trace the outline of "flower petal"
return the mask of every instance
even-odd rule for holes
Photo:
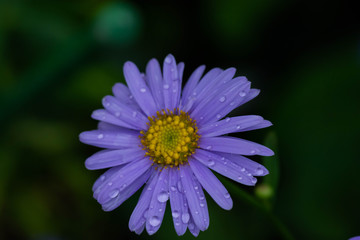
[[[112,124],[105,122],[99,121],[98,125],[98,129],[101,130],[107,130],[116,131],[120,130],[120,131],[125,129],[127,128],[122,127]]]
[[[185,216],[189,216],[187,204],[186,199],[182,192],[182,188],[181,181],[179,175],[179,170],[177,169],[171,168],[173,169],[169,169],[169,189],[171,209],[174,225],[176,232],[179,236],[183,235],[186,231],[187,227],[187,220],[185,219],[189,219]],[[184,216],[184,220],[186,221],[183,221],[183,214]]]
[[[199,235],[200,229],[196,226],[192,217],[191,217],[189,221],[189,222],[188,226],[189,230],[194,237],[197,237]]]
[[[116,149],[120,149],[123,147],[131,147],[138,146],[140,143],[137,132],[131,133],[129,129],[128,132],[122,131],[95,130],[91,130],[93,131],[88,131],[82,132],[79,136],[80,141],[83,143],[94,146],[102,148]]]
[[[151,171],[150,169],[143,174],[128,186],[124,188],[124,190],[114,198],[103,204],[102,205],[103,210],[106,211],[111,211],[118,207],[119,206],[136,192],[140,189],[140,188],[148,179],[150,175]]]
[[[138,69],[134,63],[128,61],[124,65],[124,73],[125,79],[130,90],[135,99],[139,106],[147,116],[152,116],[156,113],[157,107],[156,109],[156,104],[149,88],[145,82]]]
[[[205,197],[200,184],[196,179],[193,174],[189,166],[185,165],[180,165],[180,176],[184,190],[187,200],[190,211],[195,223],[199,229],[203,231],[207,229],[209,225],[209,218],[207,205]]]
[[[124,189],[138,178],[143,174],[151,167],[152,161],[149,160],[149,158],[144,158],[140,160],[134,161],[129,163],[123,167],[116,173],[106,180],[106,184],[104,183],[101,187],[101,191],[96,198],[100,204],[103,204],[114,198],[119,194],[121,194]]]
[[[182,92],[182,98],[181,103],[182,101],[182,106],[184,106],[186,105],[189,98],[192,94],[192,92],[195,88],[203,73],[205,69],[205,66],[203,65],[201,66],[199,66],[191,75],[186,83],[184,88]]]
[[[159,175],[159,171],[153,171],[153,173],[151,177],[144,188],[137,204],[134,210],[133,211],[129,221],[129,228],[131,231],[135,231],[143,226],[145,226],[146,220],[145,216],[144,216],[149,207],[151,199],[153,195],[154,189],[157,183]]]
[[[202,125],[199,129],[198,134],[199,134],[203,137],[209,137],[218,136],[230,133],[236,132],[240,132],[247,128],[258,124],[264,121],[262,117],[260,116],[253,115],[249,115],[247,116],[242,116],[229,118],[231,117],[229,117],[223,120],[216,122],[211,122],[207,124]]]
[[[111,168],[104,173],[97,179],[93,185],[92,190],[94,192],[94,196],[95,196],[99,195],[98,194],[101,190],[101,184],[102,186],[105,182],[105,180],[109,179],[112,175],[119,171],[123,166],[119,166]],[[97,197],[93,197],[95,198]]]
[[[155,101],[159,109],[163,109],[165,107],[164,103],[163,94],[163,80],[161,70],[159,63],[156,59],[151,59],[148,63],[146,67],[146,75],[148,82],[150,88]]]
[[[200,140],[199,144],[200,148],[207,149],[207,150],[223,152],[239,154],[246,155],[252,155],[271,156],[275,153],[270,149],[262,145],[246,140],[238,138],[230,137],[205,137]]]
[[[100,169],[112,167],[124,164],[135,160],[139,160],[144,157],[145,152],[138,148],[128,148],[130,149],[110,150],[103,150],[96,153],[86,159],[85,164],[86,168],[90,170]]]
[[[169,198],[168,185],[169,187],[169,170],[168,168],[164,168],[161,172],[153,193],[150,204],[149,209],[147,214],[146,229],[149,235],[151,235],[157,232],[161,225],[163,218],[166,206],[166,203]]]
[[[105,108],[116,117],[126,123],[136,128],[137,129],[147,129],[147,124],[146,126],[147,119],[141,112],[126,105],[121,103],[119,100],[114,97],[110,96],[105,96],[102,101]]]
[[[121,83],[117,83],[113,86],[112,90],[114,95],[120,102],[133,108],[137,110],[140,110],[140,108],[134,99],[134,98],[130,92],[130,91],[128,88],[128,87]]]
[[[221,153],[216,153],[221,156],[222,156],[231,161],[237,165],[246,169],[244,170],[250,173],[254,176],[264,176],[268,174],[269,172],[264,166],[256,162],[241,155],[235,154]]]
[[[191,168],[195,176],[201,184],[204,189],[205,189],[218,205],[224,209],[229,210],[232,208],[233,204],[232,200],[230,196],[230,195],[226,189],[211,171],[205,166],[196,160],[190,158],[189,163]]]
[[[119,119],[105,109],[100,109],[93,111],[93,112],[91,116],[93,119],[105,122],[111,124],[123,127],[137,130],[137,127],[135,127]]]
[[[216,153],[198,149],[194,155],[193,155],[195,159],[199,161],[206,166],[219,173],[233,180],[246,185],[255,185],[257,179],[253,177],[251,173],[247,172],[245,168],[243,168],[221,155]]]
[[[172,54],[170,54],[166,56],[166,57],[163,64],[163,75],[164,83],[163,88],[164,100],[165,108],[171,110],[172,110],[178,106],[178,99],[180,99],[181,89],[180,80],[177,68],[176,61]]]
[[[240,77],[231,80],[226,84],[221,87],[215,94],[210,94],[205,97],[193,110],[191,114],[194,118],[199,119],[196,123],[203,124],[213,121],[216,121],[225,116],[223,115],[224,109],[229,106],[234,100],[238,98],[238,94],[243,91],[250,88],[250,83],[244,77]]]
[[[264,120],[259,123],[255,125],[247,127],[241,130],[243,131],[241,132],[248,131],[264,128],[271,126],[272,126],[272,123],[271,122],[267,120]]]

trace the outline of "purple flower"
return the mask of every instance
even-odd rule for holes
[[[125,62],[124,73],[128,87],[120,83],[115,84],[113,88],[114,96],[105,96],[102,101],[105,109],[95,110],[91,117],[100,121],[97,130],[80,133],[81,142],[105,149],[94,154],[86,160],[85,165],[89,170],[109,168],[93,185],[94,198],[102,205],[103,211],[110,211],[116,208],[144,185],[140,198],[130,218],[129,225],[130,230],[140,234],[145,228],[151,236],[159,229],[163,219],[167,201],[169,200],[175,229],[178,235],[183,235],[187,228],[195,236],[209,227],[209,217],[207,205],[203,190],[204,188],[219,206],[227,210],[232,208],[233,203],[229,193],[211,171],[215,171],[237,182],[247,185],[255,185],[257,180],[254,176],[263,176],[269,173],[265,167],[243,156],[253,155],[272,156],[273,151],[257,143],[224,135],[235,132],[242,132],[267,127],[272,124],[258,115],[252,115],[223,118],[231,111],[259,95],[259,90],[250,88],[250,82],[244,77],[234,77],[236,69],[232,68],[224,70],[217,68],[212,69],[202,77],[205,67],[201,66],[194,71],[181,92],[184,63],[177,64],[173,55],[168,55],[165,59],[162,73],[158,60],[152,59],[147,65],[145,75],[131,62]]]

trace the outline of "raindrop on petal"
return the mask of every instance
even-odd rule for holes
[[[162,203],[166,202],[167,201],[169,197],[168,192],[164,191],[163,191],[159,193],[157,197],[158,201]]]
[[[181,218],[182,218],[183,223],[185,223],[185,224],[189,222],[190,216],[188,213],[183,213]]]
[[[109,193],[109,197],[112,198],[114,198],[118,196],[119,192],[119,190],[115,189],[113,190]]]
[[[150,225],[154,227],[155,227],[159,225],[161,221],[160,220],[157,216],[152,216],[149,220]]]
[[[173,219],[174,218],[178,218],[180,214],[179,213],[178,211],[173,211],[172,214]]]
[[[226,97],[224,96],[220,97],[219,100],[220,102],[224,102],[226,99]]]

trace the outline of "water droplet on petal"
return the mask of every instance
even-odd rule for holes
[[[170,187],[171,191],[175,192],[176,191],[176,187],[174,186],[172,186]]]
[[[195,224],[191,223],[188,225],[189,230],[193,230],[195,226],[193,225]]]
[[[211,159],[209,159],[208,162],[208,166],[211,167],[215,165],[215,161]]]
[[[205,148],[208,150],[210,150],[212,147],[210,145]]]
[[[239,169],[242,171],[240,172],[245,172],[246,169],[244,168]]]
[[[251,180],[251,181],[254,185],[257,181],[257,179],[253,177]]]
[[[172,214],[173,219],[174,218],[178,218],[180,214],[179,213],[178,211],[173,211]]]
[[[137,116],[137,112],[135,110],[132,114],[132,117],[136,118],[135,117]]]
[[[256,150],[252,150],[251,149],[250,154],[255,154],[256,152]]]
[[[198,188],[198,186],[194,186],[194,189],[197,190]]]
[[[236,125],[236,129],[240,129],[242,127],[240,125]]]
[[[149,220],[150,225],[154,227],[155,227],[159,225],[161,221],[160,220],[157,216],[152,216]]]
[[[109,193],[109,197],[112,198],[114,198],[118,196],[119,192],[119,190],[115,189],[113,190]]]
[[[256,169],[255,173],[258,175],[263,175],[264,174],[264,170],[263,169],[259,167],[259,168]]]
[[[200,203],[200,207],[204,207],[206,205],[204,203]]]
[[[158,201],[162,203],[166,202],[167,201],[169,197],[168,192],[164,191],[163,191],[159,193],[157,197]]]
[[[127,184],[124,183],[120,188],[120,192],[121,191],[125,188],[126,188]]]
[[[229,117],[228,117],[224,120],[227,122],[228,122],[232,119]]]
[[[110,186],[114,183],[110,182],[109,181],[108,186]]]
[[[190,216],[188,213],[183,213],[181,218],[182,218],[183,223],[185,223],[185,224],[189,222]]]
[[[224,196],[227,200],[228,199],[230,198],[230,194],[229,193],[225,193]]]
[[[100,134],[96,137],[99,139],[105,138],[104,137],[104,135],[102,134]]]
[[[238,180],[242,180],[242,177],[240,176],[238,176]]]
[[[204,196],[200,196],[199,198],[200,200],[204,200],[206,198]]]
[[[102,181],[104,181],[106,177],[103,175],[100,177],[101,182]]]
[[[169,89],[169,85],[168,84],[164,84],[163,87],[165,89]]]
[[[197,211],[195,211],[195,214],[199,214],[199,212]]]
[[[144,88],[140,88],[140,92],[145,93],[146,91],[146,89]]]
[[[236,103],[234,102],[232,102],[228,105],[232,106]]]
[[[239,93],[240,98],[241,97],[242,97],[246,96],[246,92],[242,91]]]
[[[224,96],[220,97],[219,100],[220,102],[224,102],[226,99],[226,97]]]
[[[222,115],[218,114],[216,115],[217,119],[220,119],[222,117],[220,116]]]
[[[171,56],[170,58],[169,56],[165,58],[165,62],[169,64],[172,62]]]
[[[179,192],[182,192],[182,185],[181,181],[178,181],[177,186]]]

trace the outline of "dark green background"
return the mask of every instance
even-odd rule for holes
[[[168,208],[160,231],[150,238],[145,232],[140,237],[130,232],[127,227],[129,218],[138,198],[139,192],[113,212],[103,212],[100,205],[92,198],[91,186],[102,171],[87,171],[84,166],[84,160],[98,149],[78,142],[78,134],[82,131],[96,128],[96,121],[90,119],[91,111],[101,107],[101,98],[110,93],[114,82],[123,82],[122,65],[127,60],[133,60],[143,71],[148,60],[154,56],[162,62],[167,53],[173,53],[177,60],[185,62],[185,79],[198,65],[206,64],[209,69],[213,67],[236,67],[239,75],[246,75],[254,87],[262,90],[260,96],[237,110],[235,114],[260,114],[274,123],[272,128],[237,135],[275,148],[276,157],[254,160],[265,161],[271,170],[269,177],[260,179],[260,186],[255,189],[223,180],[234,198],[234,208],[230,211],[221,210],[208,196],[210,227],[206,232],[200,233],[199,239],[291,239],[291,235],[296,239],[345,239],[360,234],[360,179],[359,146],[360,126],[360,34],[358,10],[351,1],[226,0],[216,1],[129,1],[125,2],[85,0],[75,1],[8,1],[0,0],[0,239],[176,239]],[[261,199],[263,187],[268,187],[275,194]],[[194,239],[187,232],[181,239]]]

